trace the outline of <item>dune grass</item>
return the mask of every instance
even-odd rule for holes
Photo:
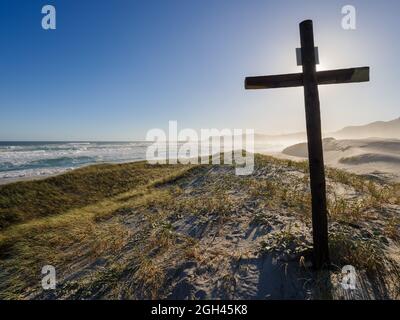
[[[255,211],[253,223],[268,224],[268,212],[293,215],[308,226],[311,222],[310,198],[307,161],[297,162],[256,155],[256,171],[263,175],[236,176],[230,172],[211,175],[204,181],[200,180],[212,166],[174,165],[150,165],[143,162],[111,165],[97,165],[84,168],[58,176],[38,181],[20,182],[0,187],[0,298],[25,298],[38,289],[40,277],[40,267],[47,264],[55,265],[61,278],[82,265],[87,265],[101,258],[111,256],[112,263],[102,272],[97,272],[80,284],[72,283],[68,286],[73,290],[79,287],[81,297],[91,298],[109,285],[112,289],[111,297],[142,298],[159,298],[166,278],[165,269],[179,261],[195,259],[205,263],[203,253],[197,244],[197,239],[176,233],[171,222],[187,216],[193,216],[222,225],[250,206]],[[398,185],[382,184],[339,170],[327,168],[328,185],[344,185],[356,192],[357,198],[335,194],[335,188],[328,188],[329,222],[360,223],[369,219],[370,210],[384,210],[386,206],[399,204]],[[380,271],[381,247],[362,239],[353,242],[350,232],[331,235],[331,248],[333,261],[339,264],[348,263],[373,272]],[[389,217],[383,222],[385,235],[394,241],[398,241],[399,219]],[[282,243],[293,242],[295,234],[285,229],[277,234]],[[125,217],[136,217],[140,225],[139,230],[134,230],[121,220]],[[186,183],[193,180],[200,181],[192,187]],[[123,256],[119,261],[113,261],[117,255]]]
[[[150,165],[145,162],[122,164],[104,164],[89,166],[67,173],[46,179],[34,181],[24,181],[0,186],[0,230],[15,224],[28,221],[32,219],[64,213],[72,209],[82,207],[127,191],[147,184],[152,181],[166,177],[182,168],[182,166]]]
[[[187,173],[195,167],[191,166],[165,166],[149,165],[141,162],[121,165],[103,165],[88,167],[40,181],[19,182],[3,186],[0,190],[2,209],[3,228],[0,232],[0,298],[21,298],[21,294],[26,295],[30,286],[37,287],[41,267],[48,264],[55,266],[61,274],[74,264],[93,261],[101,255],[119,250],[125,245],[130,233],[129,229],[116,221],[108,221],[107,219],[139,197],[144,194],[152,194],[148,190],[162,181],[167,182]]]

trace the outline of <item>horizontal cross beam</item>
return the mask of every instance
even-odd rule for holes
[[[303,86],[303,73],[294,73],[290,74],[267,76],[245,77],[245,89],[269,89],[273,88],[296,87]],[[358,82],[365,82],[369,81],[369,67],[360,67],[358,68],[354,68],[322,71],[316,72],[316,74],[318,85],[334,84]]]

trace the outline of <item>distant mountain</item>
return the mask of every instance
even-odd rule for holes
[[[295,132],[297,133],[292,133],[277,135],[269,135],[265,134],[255,133],[255,140],[258,141],[266,140],[267,141],[271,141],[292,140],[306,140],[307,136],[306,137],[306,132]]]
[[[329,135],[342,140],[344,138],[355,139],[370,138],[374,137],[383,138],[393,138],[400,139],[400,118],[389,121],[378,121],[370,123],[365,125],[355,126],[349,126]]]
[[[353,126],[349,126],[345,127],[339,131],[327,133],[323,133],[323,137],[333,137],[337,139],[356,139],[375,138],[379,138],[400,139],[400,118],[389,121],[378,121],[370,123],[365,125]],[[286,134],[278,135],[271,135],[256,133],[255,138],[256,141],[267,141],[271,142],[280,141],[304,141],[307,139],[306,132],[297,132],[295,133]]]

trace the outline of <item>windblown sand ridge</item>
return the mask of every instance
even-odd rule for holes
[[[372,176],[393,181],[400,181],[400,140],[394,139],[381,139],[381,138],[337,140],[333,138],[327,138],[323,140],[324,158],[326,164],[335,167],[348,170],[355,173]],[[300,143],[284,149],[282,153],[286,155],[303,158],[308,158],[307,143]]]

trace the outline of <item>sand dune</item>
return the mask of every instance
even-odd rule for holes
[[[355,173],[369,175],[392,181],[400,181],[400,140],[396,139],[382,139],[378,138],[364,139],[353,139],[337,140],[333,138],[327,138],[323,140],[325,164],[348,170]],[[282,150],[282,154],[296,157],[305,158],[308,156],[307,143],[299,143]]]
[[[348,157],[344,157],[339,160],[340,163],[347,164],[356,165],[374,162],[378,162],[399,164],[400,162],[400,157],[398,156],[387,155],[383,154],[367,153],[368,154],[364,154]]]
[[[144,162],[91,166],[41,181],[20,182],[0,187],[0,244],[3,252],[0,264],[0,299],[176,299],[239,299],[399,299],[400,273],[396,273],[399,258],[397,224],[400,208],[396,187],[370,181],[362,177],[351,179],[347,174],[337,174],[335,170],[327,170],[327,188],[332,267],[329,272],[315,272],[312,267],[312,233],[308,173],[302,164],[255,154],[255,171],[249,176],[237,176],[233,166],[222,165],[193,166],[189,165],[153,166]],[[49,255],[57,270],[57,290],[43,290],[38,277],[42,265],[49,264]],[[343,265],[353,265],[357,271],[356,290],[344,290],[341,285]]]

